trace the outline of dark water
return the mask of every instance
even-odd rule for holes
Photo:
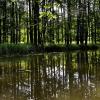
[[[33,55],[25,57],[16,57],[4,58],[0,58],[0,100],[100,100],[100,55],[99,51],[93,51],[81,52],[77,51],[79,52],[58,53],[41,54]]]

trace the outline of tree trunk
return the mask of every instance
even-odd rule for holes
[[[4,1],[4,3],[3,8],[4,6],[3,11],[3,43],[6,42],[6,27],[7,29],[6,24],[7,24],[6,21],[6,12],[7,14],[6,9],[6,3],[8,2]]]
[[[1,19],[1,15],[0,18],[0,44],[1,42],[1,31],[2,33],[1,29],[2,31],[1,24],[2,20]]]
[[[37,33],[39,33],[39,5],[37,0],[34,0],[34,46],[37,46],[38,44],[38,35],[41,35]]]
[[[12,2],[11,15],[11,43],[15,43],[15,6],[14,2]]]
[[[71,8],[71,4],[70,0],[67,0],[67,11],[68,15],[67,24],[68,22],[67,29],[68,27],[67,32],[67,45],[69,45],[71,41],[71,10],[70,6]]]
[[[32,17],[32,11],[31,0],[29,0],[29,17],[30,29],[30,43],[33,44],[33,30]]]

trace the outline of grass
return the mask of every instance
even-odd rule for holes
[[[6,55],[4,56],[8,55],[6,56],[17,55],[25,55],[30,54],[36,52],[61,52],[73,50],[94,50],[95,48],[95,50],[99,48],[100,48],[100,45],[91,45],[93,44],[89,45],[85,46],[86,45],[74,45],[76,44],[70,45],[50,45],[46,46],[43,48],[40,47],[36,48],[30,44],[0,44],[0,56]]]
[[[30,53],[29,52],[29,50],[32,46],[28,44],[0,44],[0,55],[9,55],[7,56],[14,55],[22,55]]]
[[[50,45],[45,47],[45,51],[50,52],[56,52],[63,51],[76,50],[95,50],[99,48],[100,48],[100,46],[98,45],[93,45],[91,44],[86,46],[84,45],[78,45],[75,44],[71,45]]]

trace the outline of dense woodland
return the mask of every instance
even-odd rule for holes
[[[0,43],[8,43],[12,44],[25,43],[32,44],[32,45],[37,47],[37,46],[56,45],[67,45],[76,44],[80,45],[95,44],[99,44],[100,42],[100,0],[0,0]]]

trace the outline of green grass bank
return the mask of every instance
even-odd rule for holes
[[[0,56],[4,56],[19,55],[24,55],[36,53],[43,52],[64,52],[74,50],[95,50],[100,49],[100,45],[91,45],[93,44],[89,45],[85,46],[86,45],[52,45],[41,47],[35,47],[30,44],[0,44]]]

